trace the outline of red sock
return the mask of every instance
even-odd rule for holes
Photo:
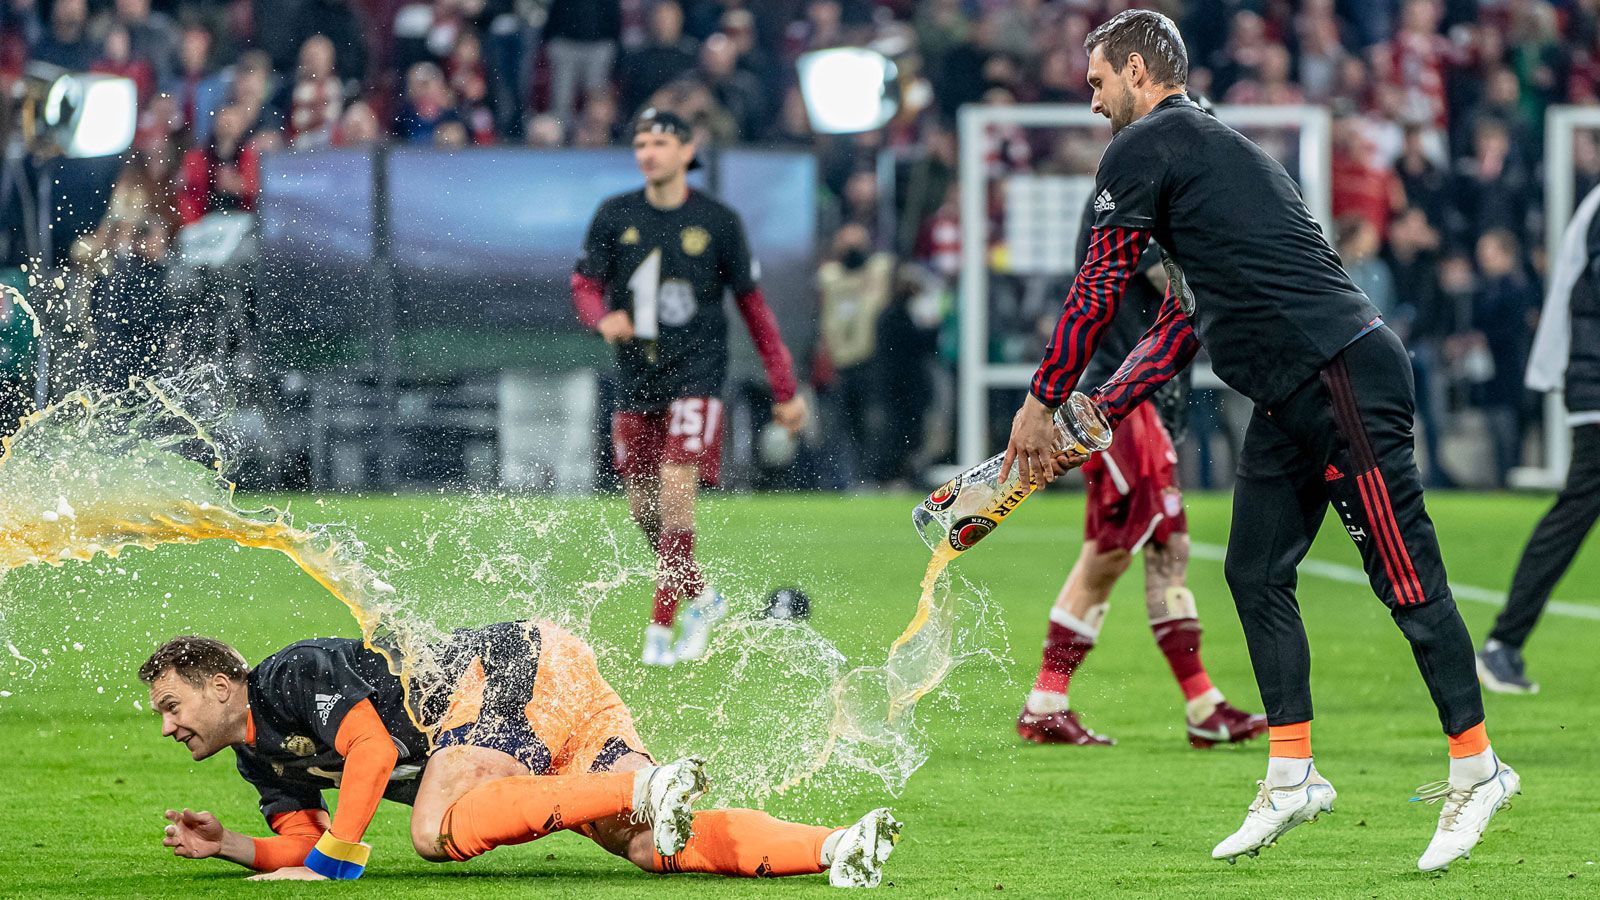
[[[1193,700],[1214,688],[1200,657],[1201,627],[1196,619],[1185,618],[1165,621],[1152,626],[1156,641],[1164,655],[1187,700]]]
[[[812,874],[824,871],[820,859],[823,842],[838,829],[784,822],[756,810],[730,809],[696,812],[693,817],[692,836],[682,851],[673,857],[655,856],[656,870],[663,873],[692,872],[749,877],[771,877]]]
[[[1075,670],[1094,646],[1094,639],[1053,620],[1049,622],[1041,666],[1034,685],[1034,691],[1061,694],[1067,694],[1070,680]]]
[[[670,626],[675,619],[676,609],[681,598],[698,596],[705,584],[694,558],[694,532],[690,530],[663,530],[660,536],[658,547],[657,587],[652,622],[659,625]]]

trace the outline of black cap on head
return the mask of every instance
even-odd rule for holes
[[[694,141],[694,133],[692,128],[684,118],[673,112],[655,107],[648,107],[640,113],[634,122],[632,134],[651,133],[672,134],[685,143]],[[691,170],[700,168],[701,164],[697,155],[687,167]]]

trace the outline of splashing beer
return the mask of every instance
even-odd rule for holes
[[[966,551],[989,534],[1037,488],[1033,483],[1022,483],[1018,468],[1014,467],[1008,479],[1002,483],[999,476],[1005,453],[1000,453],[958,475],[928,495],[913,511],[913,522],[925,544],[939,556],[942,550],[954,555]],[[1055,413],[1054,421],[1058,434],[1057,450],[1082,455],[1102,451],[1110,446],[1112,430],[1104,415],[1086,395],[1075,391]]]

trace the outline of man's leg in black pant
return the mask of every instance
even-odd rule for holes
[[[1423,491],[1414,458],[1413,411],[1409,365],[1397,338],[1383,328],[1353,344],[1322,371],[1322,382],[1336,435],[1327,472],[1329,498],[1360,551],[1373,591],[1382,599],[1410,644],[1447,736],[1458,736],[1484,721],[1472,641],[1451,595],[1434,527],[1425,509]]]
[[[1297,566],[1307,553],[1325,515],[1326,497],[1319,472],[1274,424],[1258,411],[1254,414],[1246,434],[1234,496],[1233,514],[1224,572],[1237,607],[1269,725],[1273,726],[1307,722],[1312,718],[1309,646],[1296,599]]]
[[[1566,483],[1553,506],[1539,522],[1526,545],[1514,575],[1507,604],[1498,617],[1489,637],[1518,649],[1522,648],[1539,619],[1557,584],[1565,574],[1588,534],[1600,518],[1600,424],[1587,424],[1573,428],[1573,453]]]

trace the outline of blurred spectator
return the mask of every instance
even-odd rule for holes
[[[549,8],[545,29],[550,70],[551,111],[564,124],[572,122],[579,89],[587,97],[608,86],[621,32],[622,16],[620,0],[553,0]]]
[[[232,68],[227,94],[227,102],[243,111],[245,122],[245,134],[247,139],[264,132],[280,132],[283,126],[283,112],[271,103],[274,92],[274,75],[269,57],[261,51],[246,51]]]
[[[1296,32],[1298,39],[1297,55],[1295,61],[1300,89],[1305,98],[1312,102],[1325,102],[1333,97],[1337,85],[1339,68],[1347,54],[1332,0],[1307,0],[1296,19]]]
[[[199,146],[209,140],[214,112],[225,100],[227,92],[226,79],[214,69],[212,57],[213,36],[205,26],[191,25],[182,32],[179,48],[179,72],[173,81],[161,89],[176,98],[184,121],[190,129],[192,145]]]
[[[367,75],[368,55],[367,42],[370,31],[358,14],[351,0],[273,0],[274,3],[292,4],[286,17],[291,26],[279,46],[269,48],[273,67],[280,71],[288,71],[294,67],[299,51],[310,38],[320,35],[329,40],[334,51],[335,71],[339,80],[348,82],[361,80]]]
[[[487,68],[483,65],[481,40],[476,32],[464,29],[458,35],[447,64],[446,70],[450,87],[457,99],[457,113],[466,127],[472,143],[482,145],[494,143],[496,138],[496,119],[490,98]]]
[[[466,125],[458,119],[452,119],[438,123],[433,132],[432,142],[435,147],[453,150],[467,147],[470,143],[470,136]]]
[[[447,121],[458,121],[454,99],[438,66],[430,62],[417,62],[408,71],[406,94],[396,125],[396,132],[402,140],[413,143],[432,143],[436,127]]]
[[[878,319],[891,300],[894,263],[890,255],[872,252],[871,237],[865,226],[850,222],[839,229],[832,243],[831,259],[822,265],[817,278],[822,345],[834,377],[829,397],[843,426],[844,445],[849,448],[857,481],[876,481],[882,467],[876,445],[882,416],[879,400],[883,395],[879,368],[876,364]]]
[[[1493,375],[1481,385],[1480,402],[1487,414],[1493,446],[1497,487],[1505,487],[1507,473],[1519,464],[1526,425],[1527,394],[1523,381],[1540,299],[1536,289],[1523,274],[1519,242],[1509,230],[1497,228],[1484,233],[1476,242],[1476,257],[1481,280],[1475,304],[1474,325],[1493,362]]]
[[[99,48],[87,31],[87,0],[55,0],[51,9],[48,28],[31,50],[30,57],[35,60],[56,65],[69,70],[82,72],[88,70],[99,55]]]
[[[1361,119],[1345,113],[1336,117],[1333,122],[1331,171],[1332,211],[1336,219],[1355,214],[1371,223],[1381,237],[1386,233],[1390,214],[1401,202],[1401,186],[1393,172],[1379,164],[1362,128]]]
[[[621,102],[624,115],[630,119],[643,108],[651,96],[670,82],[693,69],[696,63],[696,49],[693,41],[683,34],[683,10],[675,0],[662,0],[650,9],[650,43],[624,57],[621,67]]]
[[[135,83],[139,107],[143,108],[153,94],[155,81],[153,69],[147,61],[133,56],[128,29],[120,24],[113,24],[106,32],[100,55],[88,69],[92,72],[127,78]]]
[[[1460,232],[1467,243],[1475,243],[1480,236],[1493,229],[1503,229],[1513,234],[1522,232],[1527,225],[1527,206],[1532,188],[1527,173],[1512,155],[1512,148],[1506,125],[1493,117],[1480,120],[1473,131],[1473,155],[1457,164],[1455,194],[1461,218]]]
[[[191,225],[207,214],[220,211],[252,211],[259,188],[259,168],[256,150],[248,142],[249,111],[235,103],[220,109],[216,116],[211,140],[205,147],[191,149],[184,158],[182,190],[178,198],[179,215],[183,225]]]
[[[530,118],[525,128],[525,139],[528,146],[539,148],[557,148],[563,146],[563,123],[551,113],[542,113]]]
[[[164,83],[178,72],[179,43],[180,39],[177,26],[171,18],[164,13],[152,11],[150,0],[115,0],[113,24],[126,30],[130,45],[130,55],[148,64],[157,83]]]
[[[1354,283],[1362,290],[1385,317],[1398,316],[1398,303],[1391,272],[1378,255],[1381,245],[1376,226],[1369,219],[1353,214],[1341,218],[1337,225],[1338,243],[1337,250],[1342,263]]]
[[[1289,82],[1291,58],[1288,50],[1280,44],[1269,44],[1261,48],[1258,57],[1258,64],[1254,74],[1234,83],[1224,99],[1229,103],[1256,105],[1290,105],[1304,103],[1304,98],[1299,89]]]
[[[1043,58],[1039,74],[1035,101],[1043,103],[1079,103],[1087,99],[1088,95],[1086,55],[1079,50],[1068,45],[1051,49]]]
[[[738,67],[737,49],[731,39],[719,32],[708,37],[699,51],[699,75],[720,105],[732,117],[740,137],[748,138],[765,133],[766,115],[762,86],[756,77]]]
[[[1398,86],[1405,92],[1408,107],[1422,112],[1431,123],[1442,128],[1448,125],[1445,86],[1446,69],[1459,58],[1450,43],[1438,30],[1442,10],[1436,0],[1405,0],[1401,10],[1400,29],[1389,42],[1374,54],[1377,79]]]
[[[615,143],[620,122],[620,117],[616,102],[608,90],[603,89],[586,98],[583,112],[573,136],[573,147],[602,148]]]
[[[325,145],[331,142],[334,128],[343,111],[343,89],[335,72],[335,50],[332,42],[324,35],[314,35],[302,45],[291,95],[287,133],[288,143],[297,148]]]
[[[1414,122],[1405,126],[1400,154],[1396,159],[1395,168],[1406,203],[1423,211],[1428,222],[1439,225],[1445,222],[1450,199],[1449,173],[1435,161],[1440,158],[1427,147],[1427,135],[1435,133]]]
[[[1235,83],[1250,77],[1260,71],[1269,43],[1266,34],[1265,20],[1256,12],[1249,9],[1242,9],[1232,15],[1227,44],[1211,61],[1209,68],[1212,76],[1211,92],[1215,95],[1225,96]]]
[[[919,455],[924,439],[926,414],[933,394],[932,366],[936,358],[940,323],[936,278],[918,276],[913,267],[902,266],[895,276],[890,303],[878,321],[878,355],[883,376],[881,394],[888,401],[884,405],[884,428],[879,442],[881,460],[880,479],[898,487],[917,487]]]
[[[1440,236],[1420,207],[1412,206],[1399,213],[1392,223],[1384,258],[1400,303],[1409,308],[1409,316],[1385,318],[1411,351],[1418,419],[1425,460],[1425,481],[1428,487],[1449,487],[1455,484],[1442,462],[1441,393],[1440,367],[1442,342],[1450,333],[1449,316],[1442,306],[1438,283]]]
[[[333,136],[333,144],[340,147],[358,146],[379,141],[383,133],[377,114],[365,100],[357,99],[346,107]]]
[[[880,198],[876,174],[869,170],[861,170],[852,174],[845,183],[843,194],[842,218],[844,222],[859,224],[867,230],[870,238],[876,242],[878,228],[879,210],[878,206]]]
[[[96,263],[105,275],[96,280],[90,294],[90,321],[94,339],[85,356],[82,374],[93,384],[112,390],[126,388],[131,377],[155,375],[161,367],[165,330],[163,326],[168,234],[160,221],[117,220],[109,255]]]

